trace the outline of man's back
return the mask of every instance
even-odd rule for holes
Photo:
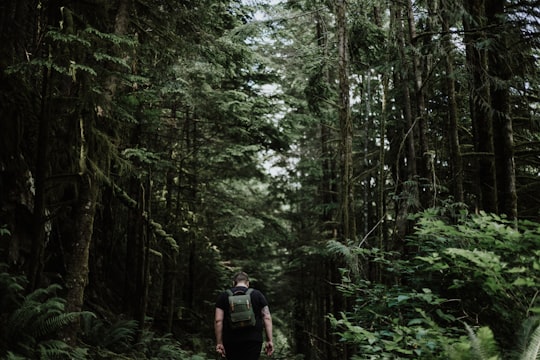
[[[263,341],[263,328],[265,331],[267,340],[266,351],[269,356],[273,353],[272,331],[272,321],[267,301],[264,295],[259,291],[255,289],[250,289],[249,297],[255,318],[255,325],[237,328],[233,327],[230,320],[231,308],[229,301],[230,294],[240,293],[244,294],[248,292],[249,286],[249,280],[248,275],[242,272],[235,275],[233,279],[234,286],[228,291],[226,290],[220,293],[216,301],[215,327],[216,343],[216,351],[229,360],[257,360],[259,359]]]

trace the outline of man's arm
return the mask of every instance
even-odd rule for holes
[[[267,356],[271,356],[274,351],[273,338],[272,332],[273,330],[272,319],[269,308],[268,306],[264,306],[262,310],[261,311],[262,316],[264,325],[266,337],[266,344],[265,349]]]
[[[216,341],[216,351],[223,357],[225,357],[225,349],[223,345],[223,340],[222,336],[223,330],[224,312],[223,309],[216,307],[215,312],[215,323],[214,325]]]

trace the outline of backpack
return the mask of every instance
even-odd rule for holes
[[[256,321],[254,313],[250,294],[254,291],[250,288],[245,292],[241,290],[237,291],[233,294],[232,290],[227,289],[227,293],[229,296],[229,304],[230,308],[229,315],[229,322],[232,329],[236,329],[250,327],[255,326]]]

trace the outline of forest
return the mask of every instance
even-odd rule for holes
[[[0,7],[0,359],[215,359],[214,314],[217,295],[230,285],[234,272],[247,271],[253,286],[267,296],[274,325],[275,360],[397,359],[540,360],[540,0],[1,0]]]

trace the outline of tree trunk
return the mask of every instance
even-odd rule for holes
[[[356,236],[356,223],[353,172],[353,130],[350,103],[349,62],[347,27],[347,0],[336,0],[337,21],[338,43],[339,60],[338,58],[339,90],[339,100],[338,102],[341,138],[341,173],[342,177],[341,182],[342,186],[340,191],[341,199],[340,210],[341,208],[342,230],[342,236],[344,241],[355,240]]]
[[[175,251],[172,255],[168,251],[164,251],[163,264],[164,271],[163,278],[162,310],[166,319],[166,332],[172,333],[173,322],[175,313],[175,304],[177,277],[178,254]],[[180,190],[175,188],[175,173],[173,169],[168,169],[166,177],[166,212],[171,213],[176,210],[173,206],[173,199],[178,203],[180,200],[173,196],[174,193],[178,194]],[[174,125],[170,127],[171,134],[170,135],[172,138],[177,136],[177,108],[175,104],[171,108],[171,115]],[[174,148],[170,148],[169,159],[174,159]]]
[[[387,223],[385,220],[386,216],[385,200],[386,188],[386,147],[382,145],[386,143],[386,131],[388,112],[388,108],[387,104],[389,76],[383,73],[381,77],[380,87],[379,91],[381,95],[381,113],[379,121],[379,145],[378,165],[377,186],[377,190],[376,209],[378,222],[375,226],[377,227],[377,247],[383,251],[387,250],[386,234],[388,233],[385,228]],[[372,281],[382,282],[382,276],[383,270],[381,264],[370,264],[367,265],[372,267],[371,276],[367,278]],[[374,6],[373,10],[374,22],[378,28],[382,28],[381,14],[381,8],[378,6]]]
[[[401,101],[401,114],[405,128],[398,128],[401,133],[401,142],[398,146],[398,152],[396,158],[395,172],[396,192],[400,196],[395,205],[396,213],[395,228],[393,234],[394,239],[393,246],[393,250],[405,253],[404,240],[409,230],[409,223],[408,216],[410,211],[419,204],[418,187],[417,183],[418,177],[416,151],[416,147],[414,134],[415,122],[413,118],[412,104],[410,90],[411,69],[408,65],[409,61],[406,54],[405,31],[403,21],[403,10],[399,4],[394,4],[392,8],[394,30],[399,53],[400,62],[401,68],[396,70],[395,79],[402,90]],[[404,146],[406,151],[402,152]]]
[[[340,137],[341,180],[340,201],[342,240],[346,242],[351,241],[356,242],[357,235],[356,230],[356,220],[353,165],[353,128],[350,103],[349,60],[349,52],[347,19],[348,13],[347,0],[336,0],[338,51],[338,80],[339,85],[338,102]],[[329,359],[347,358],[347,347],[341,349],[334,334],[327,330],[331,345],[328,349]],[[347,305],[343,298],[332,288],[331,302],[326,310],[333,312],[338,308],[346,309]],[[330,278],[336,280],[336,275],[338,268],[343,266],[340,260],[330,263]]]
[[[414,80],[414,97],[408,96],[408,98],[411,103],[408,107],[412,109],[415,104],[415,111],[411,111],[411,118],[410,122],[413,130],[411,134],[410,141],[414,141],[415,136],[418,140],[419,156],[415,155],[416,159],[420,159],[418,168],[417,166],[419,187],[426,187],[428,188],[419,193],[419,200],[424,207],[433,206],[432,201],[435,189],[434,187],[435,183],[432,172],[434,171],[432,154],[429,149],[426,132],[427,107],[426,106],[424,92],[424,81],[422,73],[422,60],[416,51],[412,51],[412,76]],[[411,47],[415,47],[416,30],[416,26],[414,17],[412,0],[407,0],[407,9],[408,39],[407,45]],[[425,36],[424,46],[428,45],[430,37]],[[430,6],[433,6],[433,1],[430,1]],[[409,91],[407,84],[407,93]],[[430,28],[425,31],[429,32]],[[405,61],[410,61],[406,58]]]
[[[141,241],[138,250],[139,262],[137,272],[137,294],[138,304],[136,318],[139,322],[138,343],[142,339],[142,335],[145,324],[146,313],[148,306],[149,287],[150,255],[151,241],[153,234],[147,221],[143,221],[142,224],[140,238]],[[152,193],[150,177],[151,179],[151,171],[147,175],[147,181],[146,185],[143,189],[143,194],[141,198],[142,202],[142,209],[150,219],[152,215],[151,210],[151,201]]]
[[[40,111],[40,119],[39,124],[35,179],[35,191],[33,215],[33,234],[30,263],[29,282],[29,290],[32,291],[40,286],[40,280],[44,264],[45,239],[46,235],[45,226],[46,219],[45,212],[46,208],[45,199],[45,183],[47,175],[49,146],[50,120],[50,115],[48,110],[49,104],[49,89],[50,72],[44,67],[43,72]]]
[[[509,54],[507,35],[505,28],[505,0],[491,0],[486,6],[487,21],[491,28],[489,35],[493,42],[492,46],[488,49],[489,71],[491,83],[491,105],[493,117],[493,142],[498,145],[494,148],[495,158],[498,209],[500,214],[505,214],[511,219],[517,219],[517,201],[514,156],[513,126],[511,117],[508,84],[511,74],[506,58]]]
[[[89,167],[92,162],[99,163],[98,155],[92,140],[86,138],[92,136],[90,123],[93,119],[80,118],[80,143],[79,167],[80,179],[78,185],[78,197],[76,207],[75,221],[76,235],[73,241],[66,271],[66,285],[67,291],[66,298],[68,311],[82,311],[85,287],[88,280],[89,253],[93,232],[93,226],[96,213],[96,203],[99,196],[99,184],[95,176],[96,170]],[[115,33],[119,35],[127,33],[130,0],[118,0],[118,10],[115,25]],[[106,109],[110,109],[112,105],[112,100],[116,93],[118,80],[112,76],[105,82],[109,92],[104,104]],[[77,333],[80,324],[76,322],[65,331],[64,336],[68,344],[75,344],[77,340]]]
[[[444,36],[443,41],[446,55],[445,60],[446,76],[445,83],[448,96],[448,122],[449,144],[453,178],[453,193],[455,201],[462,203],[464,202],[463,173],[463,164],[460,146],[460,141],[458,127],[458,109],[456,97],[456,89],[454,77],[453,50],[454,48],[451,40],[449,18],[450,10],[446,1],[442,1],[443,7],[442,25]]]
[[[486,77],[487,69],[487,59],[486,52],[480,47],[480,42],[486,39],[482,28],[485,24],[484,17],[484,0],[468,0],[463,3],[471,18],[472,22],[465,18],[463,22],[466,34],[465,38],[467,67],[470,73],[470,109],[473,131],[473,141],[476,154],[477,170],[476,183],[477,187],[478,207],[487,212],[497,213],[497,191],[494,159],[493,130],[492,118],[489,111],[490,103],[489,83]]]
[[[69,259],[67,264],[66,279],[66,288],[67,292],[66,297],[67,304],[66,308],[67,312],[76,312],[81,311],[84,299],[84,293],[88,278],[89,251],[93,233],[93,226],[96,206],[99,190],[97,181],[90,171],[86,170],[80,174],[79,185],[79,195],[75,211],[75,222],[76,226],[75,237],[72,242]],[[69,344],[75,345],[77,339],[77,332],[80,324],[76,321],[64,334],[65,341]]]
[[[331,125],[319,109],[316,114],[320,119],[320,135],[322,175],[320,189],[323,208],[321,216],[322,230],[326,239],[335,239],[338,233],[335,209],[337,189],[336,166],[333,160],[335,153],[335,149],[330,145],[333,137]],[[320,73],[322,77],[321,82],[327,82],[323,86],[331,86],[332,80],[326,61],[328,57],[328,39],[324,27],[325,22],[320,11],[316,12],[316,35],[317,43],[322,61]],[[315,102],[319,102],[318,98]]]

